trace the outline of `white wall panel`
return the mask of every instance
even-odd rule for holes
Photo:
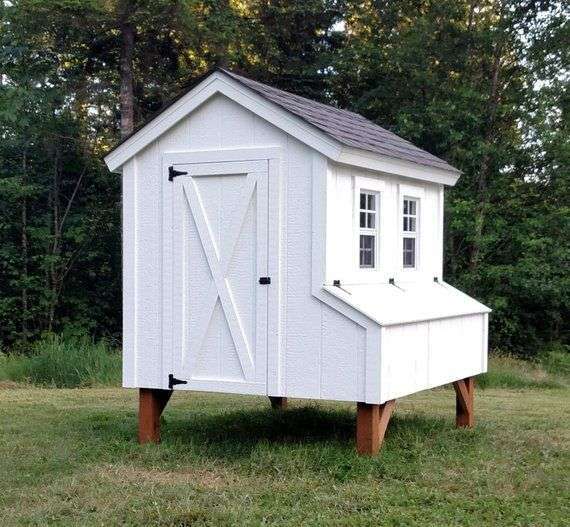
[[[311,240],[312,181],[311,176],[312,159],[310,150],[291,138],[287,144],[288,170],[286,175],[287,181],[287,202],[286,223],[287,237],[284,249],[286,256],[286,264],[285,347],[285,378],[286,394],[292,397],[319,397],[320,392],[321,314],[321,303],[312,297]]]
[[[323,305],[322,312],[321,387],[320,396],[325,399],[345,400],[349,401],[364,400],[365,358],[365,329],[356,325],[345,317],[327,306]]]
[[[442,319],[383,328],[387,338],[382,340],[382,363],[381,392],[383,401],[396,398],[430,388],[443,385],[459,379],[480,374],[486,371],[486,341],[483,337],[483,330],[487,313]]]
[[[281,226],[277,243],[269,243],[279,254],[280,313],[277,338],[270,341],[282,343],[279,362],[269,361],[270,368],[279,372],[270,386],[272,394],[292,397],[374,401],[398,397],[483,371],[486,366],[486,315],[481,315],[383,328],[380,347],[380,330],[378,325],[332,297],[330,302],[316,294],[312,266],[315,224],[313,160],[317,154],[310,148],[223,96],[215,96],[137,155],[134,162],[124,167],[123,177],[124,195],[124,257],[125,291],[124,386],[165,387],[173,347],[181,344],[179,337],[168,338],[169,316],[163,305],[163,263],[161,230],[163,221],[162,198],[166,183],[162,169],[163,153],[226,148],[280,146],[283,154],[279,169],[281,178],[269,182],[269,209],[280,216]],[[329,163],[326,194],[326,281],[335,279],[365,281],[358,275],[354,223],[354,178],[376,178],[382,181],[380,246],[383,268],[375,278],[386,282],[389,277],[401,278],[401,248],[399,206],[399,185],[410,180]],[[421,183],[424,192],[421,230],[424,272],[421,276],[430,279],[440,273],[442,249],[441,186]],[[203,283],[212,280],[208,268],[192,263],[190,245],[197,242],[197,233],[191,215],[187,214],[182,225],[172,225],[173,241],[178,237],[185,240],[175,252],[188,268],[172,278],[173,288],[187,283],[183,300],[192,308],[194,298],[202,293]],[[211,354],[208,350],[232,345],[230,334],[208,333],[198,375],[206,377],[217,375],[239,382],[242,376],[237,359],[231,353]],[[229,228],[224,211],[218,210],[210,218],[214,231],[223,232]],[[251,274],[255,269],[251,267],[232,268],[232,275]],[[192,317],[184,322],[188,334],[192,334]],[[255,218],[246,220],[246,228],[255,229]],[[200,389],[223,389],[204,382]],[[221,191],[218,187],[200,189],[205,193]],[[247,293],[236,286],[235,294],[241,298]],[[253,325],[250,320],[243,320],[251,333]],[[218,305],[214,317],[224,317]],[[245,252],[238,257],[242,263],[248,258]],[[209,194],[208,203],[216,200]]]
[[[162,264],[160,227],[162,219],[161,202],[161,185],[165,184],[161,170],[162,155],[166,152],[259,146],[280,146],[284,153],[280,168],[280,198],[268,206],[279,208],[282,225],[280,232],[281,311],[279,328],[282,351],[280,359],[282,383],[279,394],[294,397],[309,397],[354,400],[363,397],[365,371],[366,333],[364,329],[315,298],[311,294],[312,178],[311,170],[313,150],[223,96],[216,96],[203,104],[136,157],[138,169],[136,177],[137,213],[136,221],[137,249],[132,261],[126,260],[126,264],[136,268],[138,308],[127,316],[133,327],[130,343],[128,335],[125,342],[134,352],[126,356],[134,365],[135,359],[133,338],[138,331],[136,354],[138,378],[130,377],[130,386],[162,387],[169,372],[163,371],[160,344],[182,345],[177,336],[170,340],[161,334],[162,302],[161,280]],[[192,311],[193,296],[202,292],[201,282],[211,281],[209,269],[198,262],[192,262],[190,246],[197,243],[197,232],[191,215],[187,214],[183,225],[173,225],[173,239],[184,236],[185,242],[177,252],[191,271],[173,279],[173,288],[187,283],[184,300]],[[209,354],[204,350],[198,375],[219,375],[240,378],[239,364],[231,359],[231,354]],[[214,230],[220,232],[228,228],[223,211],[218,211],[209,218]],[[220,338],[230,346],[230,336],[208,333],[206,340],[212,349],[219,348]],[[187,334],[192,334],[192,317],[185,322]],[[129,298],[134,306],[134,277]],[[213,317],[224,317],[218,305]],[[200,189],[205,193],[218,191],[213,187]],[[127,197],[134,201],[134,193],[127,188]],[[169,358],[173,350],[164,349],[164,356]],[[163,320],[165,331],[173,325]]]
[[[160,145],[156,141],[136,156],[136,193],[137,197],[136,220],[136,246],[137,306],[135,323],[137,356],[136,364],[137,384],[144,387],[163,387],[162,364],[161,301],[162,303],[161,278],[161,179],[162,171],[161,164]]]
[[[437,320],[429,322],[430,333],[429,348],[429,370],[428,375],[429,385],[436,386],[448,383],[454,380],[467,377],[482,371],[481,357],[483,353],[481,337],[481,324],[484,315],[475,315],[467,317],[457,317],[449,319]]]
[[[418,323],[392,327],[384,329],[384,336],[382,340],[381,358],[382,362],[381,391],[384,400],[397,398],[424,389],[428,381],[428,323]]]
[[[330,205],[327,218],[327,283],[331,283],[335,278],[347,283],[373,283],[384,282],[391,278],[395,278],[403,282],[428,279],[441,275],[443,244],[442,230],[443,226],[443,216],[441,212],[440,184],[412,181],[396,176],[374,172],[354,167],[329,163],[327,198]],[[355,224],[354,192],[359,179],[376,180],[382,183],[383,187],[380,193],[380,210],[381,222],[378,237],[380,260],[378,272],[358,269],[357,260],[358,233]],[[416,271],[402,270],[401,213],[399,203],[401,198],[399,185],[416,187],[421,193],[420,213],[419,256],[420,268]],[[367,183],[361,183],[365,189]]]

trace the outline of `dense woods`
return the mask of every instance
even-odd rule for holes
[[[120,179],[106,169],[101,158],[120,139],[193,80],[218,63],[239,70],[249,76],[299,94],[362,113],[370,119],[450,162],[464,172],[457,186],[447,190],[445,278],[493,308],[490,336],[493,348],[524,355],[534,355],[546,347],[569,344],[570,293],[570,192],[569,95],[570,9],[565,2],[531,0],[1,0],[0,13],[0,349],[26,350],[29,343],[45,332],[68,332],[120,338],[121,326]]]

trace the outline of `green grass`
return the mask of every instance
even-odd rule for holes
[[[162,445],[139,446],[136,442],[136,391],[115,388],[62,390],[18,387],[0,389],[0,525],[77,525],[224,526],[228,525],[441,526],[563,526],[570,515],[570,389],[478,389],[476,401],[477,428],[459,431],[453,428],[454,391],[441,388],[399,400],[381,455],[375,458],[357,457],[354,451],[354,405],[293,401],[287,412],[272,412],[266,398],[187,393],[175,393],[164,415]]]
[[[121,355],[104,341],[95,342],[88,337],[84,336],[79,337],[50,335],[34,345],[29,355],[14,354],[8,355],[0,355],[0,379],[30,383],[41,386],[60,387],[80,387],[110,385],[118,385],[121,377]]]
[[[531,361],[523,360],[510,356],[490,355],[488,373],[478,376],[477,383],[480,388],[513,388],[517,389],[526,388],[535,388],[542,389],[566,387],[569,385],[570,373],[567,368],[567,362],[570,358],[570,354],[566,353],[561,356],[550,353],[544,353],[539,360]]]
[[[121,372],[121,362],[120,351],[112,348],[104,341],[95,342],[90,337],[65,336],[51,335],[36,343],[28,355],[16,354],[0,355],[0,379],[49,387],[81,387],[116,386],[120,384]],[[510,356],[492,354],[489,361],[489,372],[478,377],[479,388],[536,388],[540,389],[570,387],[570,352],[560,346],[549,350],[544,350],[535,361],[526,361]]]

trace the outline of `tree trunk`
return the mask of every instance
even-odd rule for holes
[[[27,206],[27,197],[26,195],[28,182],[27,171],[27,152],[25,147],[22,156],[22,186],[24,193],[21,205],[21,246],[22,268],[21,308],[21,330],[23,343],[26,343],[28,336],[28,308],[28,276],[29,270],[28,266],[29,250],[27,231],[27,219],[28,215]]]
[[[131,12],[129,2],[124,2],[120,18],[119,26],[121,34],[120,67],[120,102],[121,124],[121,137],[125,137],[132,133],[134,129],[134,85],[133,62],[135,35],[135,29],[130,19]]]
[[[488,102],[487,115],[487,123],[484,141],[486,149],[482,159],[477,181],[477,187],[479,199],[479,203],[475,215],[475,222],[473,243],[470,258],[469,265],[470,271],[475,271],[478,266],[481,254],[482,242],[485,219],[488,206],[488,182],[491,166],[491,158],[490,149],[494,140],[497,110],[500,98],[499,87],[499,80],[500,76],[502,47],[501,43],[496,44],[491,74],[492,78]]]
[[[48,330],[50,333],[53,329],[59,286],[59,274],[58,270],[60,262],[61,248],[61,232],[60,209],[60,197],[59,188],[60,184],[61,158],[59,146],[55,145],[53,174],[52,185],[52,211],[53,239],[51,247],[51,255],[49,269],[50,300],[48,312]]]

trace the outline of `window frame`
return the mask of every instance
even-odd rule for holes
[[[421,206],[421,197],[417,195],[412,195],[408,192],[404,192],[400,201],[401,206],[398,220],[400,227],[400,266],[404,272],[418,271],[420,263],[420,252]],[[409,266],[405,265],[404,255],[409,251],[405,251],[405,239],[414,239],[413,261],[413,265]],[[415,203],[415,214],[406,211],[406,201]],[[410,220],[415,221],[415,230],[405,230],[405,224],[407,219],[409,227]]]
[[[351,275],[346,278],[357,283],[364,283],[381,278],[383,270],[386,265],[385,242],[383,233],[386,225],[386,209],[384,199],[384,193],[386,185],[385,180],[375,176],[355,175],[353,176],[352,189],[353,214],[352,235],[352,264]],[[376,223],[375,227],[376,235],[375,256],[374,267],[360,267],[360,192],[366,192],[376,194]]]
[[[357,216],[356,220],[358,227],[357,238],[358,248],[357,252],[358,256],[358,269],[365,271],[373,271],[378,270],[379,254],[379,235],[380,231],[379,227],[380,221],[380,192],[363,187],[358,189],[356,195],[356,199],[358,206],[356,214]],[[361,255],[361,236],[369,236],[373,238],[372,253],[372,265],[362,265],[360,257]],[[368,208],[369,204],[369,197],[374,197],[374,209]],[[367,223],[371,214],[374,218],[374,226],[370,227]],[[361,205],[361,197],[364,193],[366,197],[364,210]],[[361,224],[361,217],[363,213],[365,215],[364,228]]]

